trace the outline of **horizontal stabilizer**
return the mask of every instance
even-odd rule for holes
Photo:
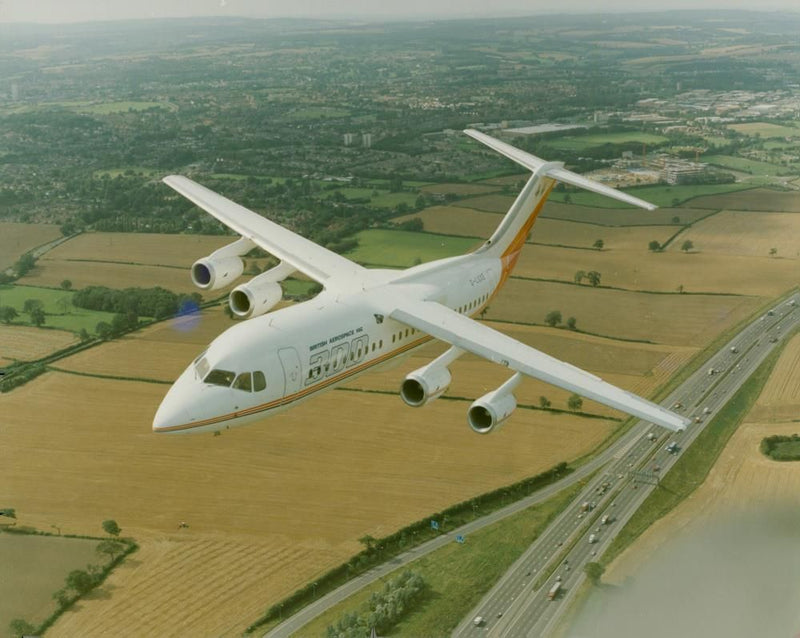
[[[658,207],[646,201],[600,183],[568,170],[557,164],[545,171],[544,175],[558,181],[578,187],[639,207],[650,210],[654,210]],[[535,173],[539,169],[546,164],[552,164],[540,158],[490,136],[472,129],[466,129],[466,134],[528,169]]]

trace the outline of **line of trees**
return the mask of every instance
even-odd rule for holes
[[[189,303],[197,306],[202,300],[200,293],[178,294],[160,287],[146,288],[128,288],[123,290],[113,289],[103,286],[89,286],[74,293],[72,301],[74,306],[86,309],[114,313],[127,316],[132,315],[150,317],[161,319],[177,314],[183,305]]]

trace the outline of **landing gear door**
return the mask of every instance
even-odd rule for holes
[[[283,348],[278,351],[281,364],[283,369],[285,382],[284,396],[288,396],[297,393],[301,388],[302,377],[299,357],[296,350],[291,348]]]

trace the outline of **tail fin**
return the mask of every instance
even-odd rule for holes
[[[503,260],[503,269],[506,277],[517,261],[521,249],[539,213],[556,182],[559,181],[586,189],[633,205],[652,210],[657,207],[650,203],[594,181],[573,172],[566,170],[561,162],[548,162],[499,140],[477,131],[469,129],[463,132],[532,171],[532,175],[491,237],[477,252],[499,257]]]

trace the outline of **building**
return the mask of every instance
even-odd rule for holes
[[[355,136],[353,133],[346,133],[343,135],[344,141],[344,145],[346,146],[350,146],[353,144]]]
[[[363,133],[362,136],[362,146],[365,148],[370,148],[372,143],[372,134],[370,133]]]

